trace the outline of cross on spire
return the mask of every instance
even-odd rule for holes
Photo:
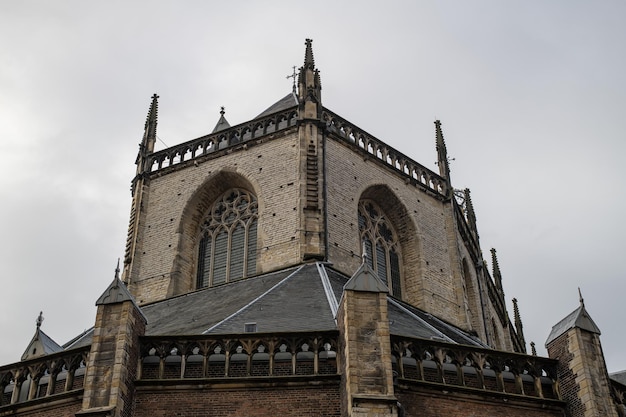
[[[291,68],[293,68],[293,73],[290,75],[286,76],[286,79],[293,78],[293,85],[292,89],[295,94],[296,90],[296,78],[297,74],[296,71],[296,67],[295,65]]]
[[[36,321],[36,324],[37,328],[40,328],[42,323],[44,320],[43,314],[41,311]]]

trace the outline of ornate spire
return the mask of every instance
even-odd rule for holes
[[[514,319],[516,331],[519,340],[525,352],[526,350],[526,344],[523,332],[523,327],[520,315],[518,306],[518,302],[516,298],[512,299],[514,310]]]
[[[305,54],[304,68],[314,70],[315,66],[312,48],[312,39],[306,39],[305,42],[306,47]]]
[[[478,243],[478,234],[476,222],[476,217],[471,197],[470,189],[466,188],[464,191],[465,197],[468,224],[470,228],[473,233],[476,240]]]
[[[449,159],[447,154],[447,150],[444,139],[441,127],[441,122],[438,120],[435,121],[436,131],[436,148],[438,155],[438,160],[437,164],[439,167],[440,176],[447,180],[448,185],[448,189],[450,189],[451,182],[450,178]]]
[[[148,169],[147,164],[147,155],[153,153],[156,140],[157,123],[158,113],[158,101],[159,96],[157,94],[153,94],[151,104],[149,109],[144,127],[144,132],[141,143],[139,145],[139,151],[135,162],[137,166],[137,176]],[[135,181],[133,181],[131,190],[134,194]]]
[[[493,273],[496,286],[496,287],[502,297],[503,295],[502,276],[500,270],[495,247],[491,249],[492,259]]]
[[[142,142],[142,146],[144,144],[146,153],[152,153],[154,150],[154,146],[156,139],[157,126],[158,112],[158,100],[159,96],[157,94],[153,94],[151,104],[149,110],[144,128],[144,136]]]
[[[306,47],[304,65],[300,68],[298,76],[298,96],[301,112],[301,118],[313,119],[321,117],[321,79],[318,71],[315,67],[312,48],[312,39],[306,39],[305,43]]]

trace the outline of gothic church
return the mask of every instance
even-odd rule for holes
[[[123,266],[98,300],[94,327],[61,346],[38,327],[20,362],[0,366],[0,416],[402,416],[623,416],[626,385],[608,377],[601,349],[598,329],[582,303],[554,327],[547,340],[549,359],[528,353],[516,300],[511,321],[505,302],[502,276],[494,249],[490,250],[493,268],[490,272],[483,257],[470,191],[453,189],[441,122],[435,121],[434,132],[439,172],[430,170],[323,106],[320,74],[314,60],[311,40],[306,40],[305,57],[292,91],[251,120],[231,127],[223,112],[211,134],[156,152],[158,96],[153,95],[132,181],[132,204]]]

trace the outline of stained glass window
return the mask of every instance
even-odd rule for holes
[[[246,190],[233,188],[221,195],[212,206],[201,225],[201,236],[198,251],[197,288],[212,286],[245,278],[256,273],[256,264],[258,204],[255,196]]]
[[[399,246],[397,235],[381,208],[374,202],[370,200],[361,200],[358,209],[358,220],[360,237],[365,251],[366,261],[371,268],[375,271],[377,275],[389,288],[392,294],[398,298],[402,298],[401,269]]]

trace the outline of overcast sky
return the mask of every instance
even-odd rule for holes
[[[291,90],[292,65],[302,66],[305,38],[312,38],[316,64],[322,73],[323,105],[429,168],[437,170],[433,120],[441,119],[451,163],[453,187],[471,189],[483,252],[491,265],[489,248],[497,248],[510,313],[512,297],[518,298],[527,342],[535,341],[540,355],[552,326],[579,306],[577,287],[581,288],[588,311],[602,331],[601,339],[610,372],[626,369],[624,318],[626,286],[624,261],[626,169],[623,160],[626,153],[626,3],[622,1],[316,1],[312,2],[244,1],[21,1],[0,1],[0,263],[1,269],[0,364],[18,361],[32,336],[40,309],[44,312],[43,330],[61,345],[95,323],[95,301],[113,278],[117,258],[123,255],[131,198],[129,188],[151,94],[160,94],[158,134],[159,150],[209,133],[217,122],[222,104],[231,125],[248,121]]]

